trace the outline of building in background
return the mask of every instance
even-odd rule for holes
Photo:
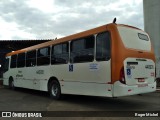
[[[153,44],[154,49],[156,57],[156,75],[157,73],[156,77],[160,79],[160,0],[143,0],[144,17],[144,28],[146,32],[150,35],[150,38]]]
[[[24,48],[38,44],[49,41],[51,40],[47,39],[45,40],[0,40],[0,80],[1,80],[3,72],[4,65],[5,61],[5,54],[10,52],[13,51]]]

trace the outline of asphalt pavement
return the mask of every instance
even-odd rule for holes
[[[126,116],[127,116],[128,112],[139,112],[150,111],[148,112],[160,111],[160,91],[158,91],[151,93],[122,97],[115,98],[101,97],[86,96],[76,95],[65,95],[63,99],[59,101],[55,100],[49,98],[49,95],[45,92],[19,88],[15,90],[11,90],[5,87],[1,86],[0,87],[0,111],[50,111],[54,112],[61,111],[66,115],[71,111],[70,115],[71,114],[76,114],[76,111],[100,111],[104,111],[113,112],[113,116],[109,117],[111,119],[120,120],[124,118],[122,117],[116,116],[118,111]],[[99,119],[101,120],[106,118],[102,117],[95,117],[97,112],[93,112],[93,117],[91,114],[90,118],[94,120],[95,119]],[[66,118],[62,120],[70,120],[69,117],[63,117],[63,115],[61,116],[55,118],[59,119]],[[86,119],[89,117],[83,117],[79,116],[78,119],[83,118],[81,119]],[[129,116],[124,119],[129,119],[130,117],[135,118],[134,116]],[[158,117],[153,118],[156,120],[160,120],[160,117]],[[149,118],[150,117],[145,117],[144,120]],[[49,116],[48,118],[44,118],[47,119],[51,119]],[[71,119],[73,118],[72,116]],[[14,119],[16,118],[11,118]]]

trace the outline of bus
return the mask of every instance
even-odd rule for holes
[[[121,24],[114,23],[110,23],[105,25],[82,32],[58,39],[50,41],[12,52],[6,54],[6,61],[5,68],[3,76],[3,84],[7,86],[12,89],[16,87],[26,88],[31,89],[49,92],[51,98],[56,99],[60,99],[63,94],[89,95],[90,96],[115,97],[133,95],[145,93],[152,92],[156,90],[155,72],[155,57],[152,45],[149,37],[147,33],[140,29],[132,26]]]

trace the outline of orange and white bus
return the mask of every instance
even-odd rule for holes
[[[55,40],[47,42],[37,45],[9,53],[6,56],[6,60],[5,71],[3,75],[3,84],[8,86],[11,88],[19,87],[38,90],[44,91],[48,91],[51,97],[55,99],[59,99],[62,94],[68,94],[87,95],[94,96],[115,97],[132,95],[144,93],[152,92],[156,90],[155,74],[155,58],[151,42],[147,33],[140,29],[127,25],[112,23],[79,33]]]

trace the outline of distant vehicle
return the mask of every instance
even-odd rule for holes
[[[68,94],[87,95],[94,96],[115,97],[132,95],[144,93],[152,92],[156,90],[155,72],[155,58],[153,50],[148,34],[141,30],[135,27],[130,26],[121,24],[116,24],[114,20],[114,23],[107,24],[99,27],[66,37],[51,41],[9,53],[6,56],[6,60],[5,71],[3,75],[3,84],[8,86],[13,89],[16,87],[26,88],[44,91],[48,91],[51,97],[55,99],[59,99],[62,94]]]

